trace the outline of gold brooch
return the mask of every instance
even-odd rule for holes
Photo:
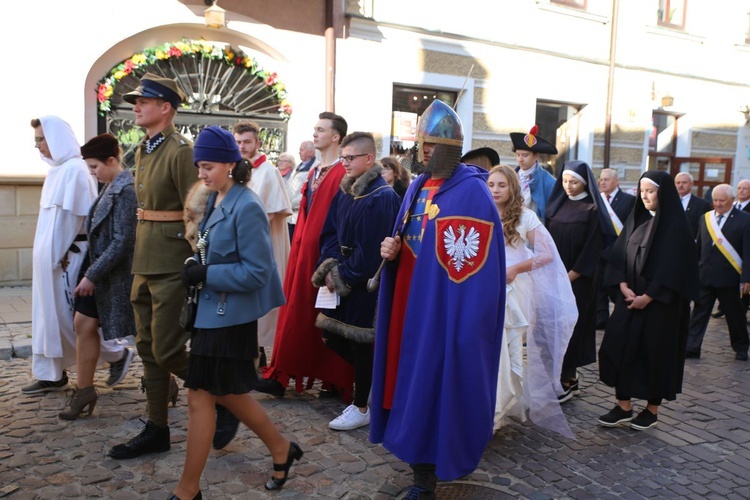
[[[428,216],[429,220],[433,220],[439,214],[440,210],[438,205],[436,204],[431,204],[431,205],[428,211]]]

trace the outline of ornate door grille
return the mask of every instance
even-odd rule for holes
[[[122,96],[136,88],[142,75],[148,72],[175,79],[188,96],[187,101],[176,115],[175,123],[179,131],[192,140],[201,129],[209,125],[219,125],[229,129],[239,120],[254,120],[260,125],[263,151],[274,161],[285,149],[288,117],[291,113],[291,107],[286,99],[286,91],[276,74],[263,70],[253,58],[230,46],[211,42],[185,40],[144,50],[114,67],[98,86],[98,94],[101,132],[109,132],[118,137],[124,152],[123,158],[126,166],[133,167],[133,151],[144,135],[144,131],[135,124],[131,106],[123,101]]]

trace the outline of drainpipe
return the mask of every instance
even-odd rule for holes
[[[331,112],[335,112],[335,80],[336,58],[335,21],[334,2],[338,0],[326,0],[325,33],[326,66],[325,83],[325,109]]]
[[[616,49],[618,20],[619,0],[613,0],[612,9],[609,61],[608,80],[606,103],[606,112],[604,136],[604,150],[603,167],[607,169],[610,165],[611,134],[612,106]]]

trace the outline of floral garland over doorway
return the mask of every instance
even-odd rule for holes
[[[108,75],[99,82],[97,87],[98,105],[99,115],[104,116],[112,110],[112,98],[115,93],[115,88],[121,80],[136,73],[140,74],[145,73],[146,68],[162,61],[167,61],[171,59],[188,57],[220,62],[228,66],[244,68],[253,77],[263,82],[266,91],[270,93],[271,98],[278,109],[278,113],[281,118],[288,119],[292,112],[292,105],[288,102],[286,89],[284,83],[279,80],[276,73],[264,70],[253,57],[249,56],[242,51],[228,45],[218,44],[201,40],[184,39],[177,42],[169,42],[159,46],[145,49],[125,60],[113,68]]]

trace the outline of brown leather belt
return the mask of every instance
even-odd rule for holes
[[[146,210],[138,208],[137,211],[136,216],[139,221],[160,221],[164,222],[171,221],[183,221],[183,211],[166,211]]]

